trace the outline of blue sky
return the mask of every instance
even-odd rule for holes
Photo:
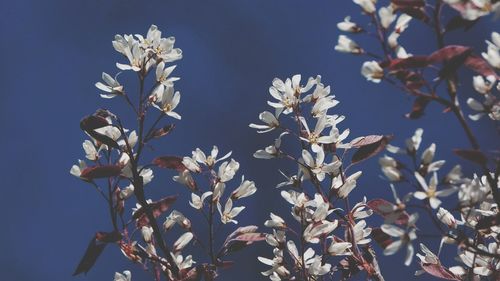
[[[138,280],[147,277],[140,268],[125,261],[116,247],[109,247],[88,276],[70,277],[94,231],[110,228],[105,205],[92,189],[70,175],[68,171],[78,158],[84,157],[81,144],[85,137],[79,128],[79,119],[100,107],[111,108],[116,114],[126,112],[124,106],[116,100],[102,100],[94,86],[102,71],[116,73],[115,63],[119,58],[110,44],[116,33],[145,33],[151,24],[156,24],[166,34],[176,36],[176,46],[183,50],[184,58],[177,63],[176,75],[182,78],[175,86],[183,94],[178,111],[183,117],[172,136],[155,144],[158,154],[188,155],[197,146],[207,151],[215,143],[223,152],[232,150],[247,178],[254,180],[259,188],[257,195],[248,200],[246,213],[241,216],[241,221],[262,226],[270,211],[285,210],[276,203],[280,194],[273,188],[281,179],[277,170],[278,162],[256,160],[251,157],[254,151],[270,143],[274,136],[257,135],[247,124],[257,121],[258,113],[267,109],[268,87],[274,77],[287,78],[299,72],[304,77],[322,75],[324,83],[331,86],[340,103],[335,109],[348,117],[343,125],[350,128],[352,137],[371,134],[395,134],[395,144],[400,144],[420,126],[425,128],[423,148],[436,141],[438,149],[437,158],[450,160],[446,170],[459,160],[451,154],[450,148],[469,147],[464,135],[450,115],[442,113],[438,106],[432,105],[421,120],[407,120],[402,117],[411,107],[412,99],[386,86],[368,83],[359,73],[363,59],[336,53],[334,47],[339,33],[334,25],[348,15],[352,15],[355,20],[361,18],[359,8],[349,1],[264,1],[127,1],[111,0],[37,1],[19,0],[1,4],[0,20],[2,64],[0,79],[0,127],[4,136],[0,139],[4,161],[0,162],[3,180],[3,193],[0,200],[4,215],[1,240],[0,266],[4,280],[111,280],[115,271],[131,269]],[[258,280],[262,278],[258,272],[265,268],[256,261],[256,255],[271,255],[270,249],[261,245],[238,255],[239,264],[226,272],[221,280]],[[387,183],[381,179],[377,161],[373,159],[360,166],[365,172],[353,197],[360,199],[364,194],[369,198],[390,196]],[[411,32],[404,33],[402,41],[410,52],[425,54],[434,48],[435,43],[429,31],[419,23],[412,22]],[[484,19],[465,37],[451,34],[449,41],[473,45],[482,51],[493,26],[491,19]],[[401,253],[383,259],[382,270],[388,280],[398,280],[402,273],[410,279],[416,267],[403,268]],[[157,181],[151,189],[151,197],[185,192],[183,188],[170,180],[171,174],[157,170]],[[481,141],[487,145],[495,147],[489,132],[495,129],[491,123],[483,122],[474,128]],[[356,40],[363,46],[376,50],[376,41],[365,38]],[[469,80],[465,82],[461,100],[473,94]],[[435,249],[438,241],[429,241]],[[175,208],[188,209],[186,204]]]

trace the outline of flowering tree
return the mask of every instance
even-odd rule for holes
[[[220,157],[216,145],[207,154],[197,147],[190,156],[156,156],[145,162],[146,152],[152,142],[173,132],[174,124],[163,124],[166,119],[182,119],[177,109],[181,97],[174,87],[177,77],[172,76],[175,66],[170,64],[182,58],[182,51],[174,46],[174,37],[163,38],[156,26],[152,25],[146,36],[116,35],[113,46],[128,62],[115,64],[121,70],[138,76],[139,92],[134,96],[113,76],[103,72],[103,82],[96,83],[102,97],[123,99],[138,122],[134,129],[126,129],[123,119],[103,108],[82,119],[80,127],[90,138],[82,143],[87,160],[71,167],[71,173],[96,189],[106,203],[112,226],[111,231],[95,233],[74,275],[88,272],[108,244],[118,245],[125,257],[142,266],[156,280],[215,280],[220,269],[232,265],[227,256],[255,242],[264,240],[272,249],[272,253],[262,253],[257,259],[270,268],[261,273],[272,280],[325,280],[358,278],[360,274],[371,280],[385,280],[378,264],[384,263],[372,241],[381,246],[383,255],[392,255],[401,250],[405,252],[404,264],[408,266],[418,257],[421,269],[416,274],[426,273],[447,280],[500,280],[500,160],[498,152],[484,149],[470,126],[470,121],[494,122],[497,127],[500,119],[499,81],[500,59],[500,33],[493,32],[484,52],[476,53],[470,46],[446,44],[447,34],[469,28],[482,18],[500,9],[500,2],[493,0],[392,0],[377,8],[377,0],[353,0],[361,9],[364,19],[355,24],[348,15],[337,27],[343,32],[358,36],[373,35],[380,51],[366,49],[344,34],[338,37],[337,51],[367,57],[361,68],[361,74],[372,83],[386,83],[414,98],[413,105],[406,118],[420,119],[429,103],[439,104],[457,120],[470,144],[468,148],[454,149],[455,153],[476,167],[475,174],[464,175],[459,164],[445,169],[445,160],[436,160],[436,143],[420,149],[424,130],[419,127],[402,147],[390,144],[393,137],[388,135],[368,135],[350,139],[350,129],[340,129],[345,116],[331,112],[339,103],[318,76],[302,81],[301,74],[285,79],[274,78],[269,89],[272,100],[267,103],[273,109],[259,114],[260,124],[249,124],[260,133],[277,133],[274,143],[253,153],[258,160],[280,158],[291,161],[298,169],[292,174],[281,172],[285,181],[276,185],[291,210],[290,215],[277,213],[273,208],[265,224],[270,233],[260,233],[255,225],[236,228],[226,237],[217,237],[218,228],[238,223],[237,216],[245,208],[240,201],[256,192],[255,183],[244,178],[237,184],[231,183],[241,166],[228,153]],[[153,181],[153,168],[171,169],[177,173],[172,179],[186,188],[191,198],[188,204],[206,221],[206,225],[194,225],[180,210],[170,210],[178,196],[172,195],[155,200],[147,199],[145,186]],[[378,160],[393,195],[391,199],[368,198],[355,203],[350,195],[363,172],[355,169],[359,163],[383,152],[387,153]],[[436,51],[423,55],[411,55],[398,40],[412,21],[419,21],[428,28],[436,40]],[[467,109],[461,105],[460,91],[468,90],[460,81],[465,74],[464,69],[474,72],[472,83],[478,97],[466,99]],[[442,247],[456,247],[455,263],[439,257]],[[438,248],[420,244],[420,253],[415,254],[415,247],[421,237],[435,238]],[[200,247],[207,257],[194,257],[186,252],[193,246]],[[115,280],[132,280],[130,271],[115,274]],[[433,222],[429,228],[418,222],[423,215]],[[401,186],[411,186],[412,192],[404,192]],[[372,218],[374,214],[383,220],[381,224]],[[230,193],[226,186],[236,186]]]
[[[423,254],[417,254],[422,268],[417,274],[426,272],[436,277],[449,280],[498,280],[500,276],[500,241],[499,214],[500,194],[499,186],[500,162],[497,152],[489,152],[481,146],[469,124],[460,101],[460,80],[463,74],[459,70],[466,68],[476,73],[472,80],[473,87],[481,99],[470,98],[466,101],[472,113],[467,116],[475,122],[485,115],[497,126],[500,119],[500,102],[497,94],[500,89],[498,71],[500,67],[500,36],[496,31],[491,34],[491,41],[487,41],[487,50],[479,55],[470,47],[459,45],[446,45],[446,35],[460,29],[469,29],[478,21],[492,12],[500,10],[500,2],[487,0],[438,0],[434,1],[414,0],[389,0],[388,5],[377,8],[375,0],[353,0],[361,8],[367,22],[366,26],[352,22],[350,16],[337,25],[341,31],[353,34],[373,34],[380,47],[379,52],[367,50],[345,35],[340,35],[335,49],[340,52],[370,57],[362,64],[361,73],[369,81],[376,83],[384,82],[415,98],[413,107],[406,117],[412,119],[421,118],[427,105],[434,102],[443,106],[444,110],[454,115],[470,143],[470,148],[453,150],[457,155],[477,166],[477,173],[472,175],[462,175],[460,166],[455,166],[443,177],[438,176],[446,161],[442,160],[435,161],[436,144],[432,144],[418,156],[423,130],[418,128],[412,137],[407,140],[405,148],[387,145],[387,151],[402,157],[385,156],[379,160],[383,173],[390,182],[395,200],[374,199],[367,203],[374,212],[384,218],[384,224],[372,230],[372,236],[384,249],[384,255],[392,255],[403,247],[407,249],[405,264],[409,266],[414,255],[413,245],[417,240],[418,232],[434,231],[441,247],[432,251],[423,244],[419,244]],[[419,21],[428,27],[436,39],[436,50],[428,55],[411,55],[398,41],[411,21]],[[443,265],[439,258],[439,252],[444,244],[456,246],[457,250],[456,264],[450,268]],[[430,217],[436,227],[432,230],[418,228],[416,223],[419,213]],[[403,192],[398,190],[400,185],[410,185],[415,191],[398,197]],[[444,16],[444,12],[451,14],[455,11],[460,13],[449,18]],[[447,211],[443,206],[451,206]]]
[[[97,232],[93,238],[73,275],[89,272],[107,244],[115,244],[120,248],[124,256],[151,273],[154,280],[201,280],[214,280],[217,276],[217,269],[232,265],[226,258],[230,254],[264,238],[254,225],[236,228],[230,235],[223,239],[216,237],[215,228],[236,222],[236,216],[246,207],[238,206],[241,199],[250,196],[257,191],[254,182],[242,178],[241,183],[227,196],[226,188],[239,170],[239,163],[230,158],[231,151],[220,158],[218,148],[214,145],[209,156],[197,148],[190,157],[162,156],[154,158],[152,162],[144,162],[144,150],[151,146],[152,141],[168,135],[174,129],[174,124],[161,125],[166,118],[181,119],[180,114],[176,112],[181,96],[179,92],[174,90],[174,82],[180,79],[171,75],[176,66],[170,64],[182,58],[181,50],[174,47],[175,37],[161,38],[162,32],[152,25],[146,35],[116,35],[113,44],[114,49],[126,58],[128,62],[115,64],[120,70],[137,76],[139,83],[139,92],[134,96],[114,77],[106,73],[102,74],[103,82],[95,83],[103,98],[120,98],[126,102],[137,121],[135,130],[126,129],[120,117],[105,109],[99,109],[94,114],[84,117],[79,125],[89,138],[82,143],[86,158],[91,164],[81,160],[70,169],[72,174],[94,187],[106,202],[113,229],[108,232]],[[179,173],[172,179],[185,186],[191,195],[190,206],[206,219],[207,225],[192,225],[190,220],[178,210],[172,210],[161,225],[159,221],[176,201],[176,196],[168,196],[154,201],[147,198],[145,186],[153,181],[153,167],[172,169]],[[199,247],[208,255],[204,262],[196,263],[192,256],[184,253],[191,243]],[[114,280],[131,280],[131,271],[115,274]],[[152,82],[150,90],[146,92],[146,83]],[[135,208],[129,209],[131,201],[135,201]],[[173,232],[176,225],[180,231]],[[169,242],[172,236],[177,238]],[[151,115],[157,115],[153,120]]]

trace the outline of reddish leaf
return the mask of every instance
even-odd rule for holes
[[[465,62],[465,66],[477,73],[482,75],[485,76],[493,75],[494,76],[498,79],[500,79],[500,76],[496,74],[495,70],[482,58],[478,56],[474,55],[472,55],[467,58]]]
[[[81,173],[80,177],[84,178],[88,180],[91,180],[99,178],[105,178],[114,177],[120,175],[122,169],[123,168],[117,165],[103,165],[101,166],[93,166],[85,168]]]
[[[352,147],[357,148],[375,143],[380,141],[384,136],[380,135],[368,135],[370,136],[365,136],[354,140],[350,143]]]
[[[256,242],[265,240],[265,234],[263,233],[254,232],[259,228],[252,226],[241,227],[237,229],[232,233],[228,236],[217,256],[220,258],[230,253],[238,251]]]
[[[158,157],[153,160],[153,164],[159,167],[163,168],[172,169],[176,170],[180,172],[187,170],[185,166],[182,162],[183,158],[176,156],[161,156],[163,157]]]
[[[91,115],[83,118],[80,123],[80,128],[98,141],[109,146],[114,148],[119,149],[119,146],[116,141],[109,137],[105,135],[96,132],[95,129],[105,127],[110,125],[106,119],[100,116]]]
[[[421,263],[421,266],[423,270],[431,275],[442,279],[451,280],[460,280],[462,279],[452,273],[449,269],[445,268],[440,264],[435,264],[427,263],[429,264]]]
[[[445,47],[444,47],[436,51],[429,56],[429,61],[432,63],[440,63],[444,61],[448,61],[455,58],[459,57],[471,51],[471,48],[469,47],[458,45],[450,45]]]
[[[374,199],[367,202],[368,207],[376,213],[381,216],[385,219],[390,219],[394,221],[394,223],[401,225],[405,225],[408,221],[409,217],[408,213],[405,211],[395,209],[395,205],[392,203],[383,199]]]
[[[427,56],[414,56],[402,59],[400,58],[394,59],[389,62],[387,67],[391,70],[395,70],[411,68],[422,68],[427,66],[431,63],[430,62]]]
[[[169,209],[171,205],[175,202],[177,196],[169,196],[149,204],[148,205],[151,210],[154,217],[156,218]],[[145,207],[143,206],[134,212],[133,217],[133,218],[137,220],[137,226],[140,227],[144,226],[149,225],[149,220],[147,216]]]
[[[385,233],[379,228],[373,228],[371,234],[372,237],[378,245],[384,249],[389,245],[394,242],[391,237]]]
[[[174,124],[170,124],[155,130],[152,135],[153,138],[159,138],[169,134],[175,127],[175,125]]]
[[[454,149],[454,153],[460,157],[469,161],[474,162],[481,165],[485,165],[486,164],[488,160],[487,158],[481,151],[469,149]]]
[[[106,119],[102,117],[91,115],[83,118],[80,122],[80,128],[85,131],[89,131],[104,127],[110,125]]]
[[[392,3],[397,6],[404,7],[425,7],[425,3],[426,4],[424,0],[391,0]]]
[[[442,79],[449,77],[455,74],[459,67],[461,67],[472,53],[472,48],[471,50],[470,48],[446,61],[443,68],[439,71],[439,77]]]
[[[80,261],[76,269],[73,274],[73,276],[80,275],[78,274],[84,273],[86,274],[93,267],[99,256],[100,256],[104,249],[107,244],[105,243],[97,243],[96,239],[93,237],[90,242],[86,250],[84,255]]]
[[[423,116],[424,115],[424,111],[426,107],[430,101],[431,100],[425,97],[419,96],[418,96],[415,100],[413,104],[411,112],[406,114],[405,117],[411,119],[417,119]]]
[[[95,236],[95,239],[98,241],[105,243],[112,243],[120,241],[122,238],[122,236],[120,232],[114,231],[112,232],[97,232]]]
[[[367,145],[361,147],[356,151],[352,157],[351,162],[354,163],[358,163],[367,159],[374,156],[384,149],[393,137],[391,136],[384,136],[377,141]]]

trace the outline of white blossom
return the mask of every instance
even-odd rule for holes
[[[335,50],[339,52],[346,53],[358,54],[363,53],[363,49],[355,42],[348,37],[344,35],[339,35],[337,45],[335,46]]]
[[[369,81],[371,81],[375,83],[379,83],[384,76],[384,71],[376,61],[367,61],[363,63],[361,70],[361,74]]]
[[[424,178],[417,172],[415,172],[415,177],[420,185],[424,191],[417,191],[414,193],[414,197],[420,200],[428,199],[431,207],[435,209],[439,207],[442,201],[437,197],[446,197],[457,191],[453,187],[442,190],[437,191],[438,180],[436,171],[434,172],[430,180],[429,184],[427,184]]]
[[[222,223],[226,224],[230,222],[231,222],[235,224],[239,223],[233,219],[245,208],[244,206],[238,207],[233,208],[233,202],[231,198],[229,198],[226,203],[224,207],[224,211],[222,211],[222,207],[221,207],[220,203],[217,203],[217,207],[220,214]]]

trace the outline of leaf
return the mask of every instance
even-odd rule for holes
[[[383,137],[378,140],[378,141],[365,145],[361,147],[356,151],[352,157],[351,162],[354,163],[358,163],[367,159],[374,156],[383,150],[393,137],[391,136],[383,136]]]
[[[500,79],[500,76],[496,74],[495,70],[491,67],[487,61],[480,57],[475,55],[470,55],[466,60],[464,64],[467,67],[475,72],[484,76],[488,76],[492,75],[496,77],[498,79]]]
[[[76,269],[73,274],[73,276],[80,275],[78,274],[84,273],[86,274],[93,267],[99,256],[100,256],[104,249],[107,244],[105,243],[97,243],[97,241],[94,236],[90,242],[86,250],[84,255],[80,261]]]
[[[350,143],[352,147],[358,148],[364,146],[378,142],[385,136],[381,135],[368,135],[370,136],[366,136],[358,138],[354,140]]]
[[[181,172],[187,169],[186,168],[185,166],[182,162],[183,158],[176,156],[160,156],[162,157],[158,157],[153,160],[153,164],[161,168],[173,169],[178,171]]]
[[[466,53],[470,52],[471,48],[466,46],[456,45],[448,45],[434,52],[429,56],[429,60],[433,63],[439,63],[445,61],[451,60],[457,57],[459,57]]]
[[[422,68],[428,66],[430,63],[429,58],[426,56],[410,56],[412,57],[404,58],[405,59],[400,58],[392,59],[389,63],[387,67],[391,70],[395,70],[411,68]]]
[[[81,173],[80,177],[89,180],[97,179],[98,178],[106,178],[113,177],[117,176],[121,174],[122,167],[117,165],[103,165],[99,166],[93,166],[85,168]]]
[[[367,206],[371,209],[376,213],[381,216],[385,219],[388,219],[399,225],[404,225],[409,221],[409,216],[407,212],[403,210],[397,210],[396,205],[390,202],[383,199],[374,199],[367,202]]]
[[[423,116],[424,115],[424,111],[426,107],[430,101],[431,100],[427,98],[422,96],[418,96],[414,101],[411,112],[406,114],[405,117],[411,119],[417,119]]]
[[[451,76],[451,75],[455,74],[459,67],[461,67],[472,53],[472,49],[469,49],[463,53],[454,57],[448,61],[446,63],[443,68],[439,71],[439,74],[438,74],[441,79],[444,79]]]
[[[112,231],[114,232],[97,232],[95,236],[95,239],[98,241],[105,243],[112,243],[120,241],[122,238],[122,237],[121,233],[117,231]]]
[[[148,204],[149,209],[150,208],[153,215],[156,218],[169,209],[172,204],[176,201],[177,197],[176,195],[172,196],[165,197],[159,200],[152,203]],[[149,220],[146,213],[146,208],[143,206],[134,212],[132,217],[137,220],[137,226],[140,227],[144,226],[149,225]]]
[[[454,149],[453,152],[460,157],[464,159],[481,165],[485,165],[488,161],[487,157],[480,151],[479,150],[467,149]]]
[[[226,238],[226,239],[217,256],[220,258],[230,253],[238,251],[256,242],[265,240],[266,234],[257,232],[258,227],[253,225],[242,227],[238,228]]]
[[[464,19],[461,15],[458,15],[454,17],[446,24],[445,28],[445,32],[449,32],[458,29],[462,28],[466,31],[473,27],[478,21],[478,19],[474,20],[468,20]]]
[[[92,116],[87,116],[82,119],[80,123],[80,128],[98,141],[109,146],[114,148],[119,149],[119,146],[117,142],[111,138],[103,134],[97,133],[95,130],[103,127],[110,126],[110,125],[106,119],[100,116],[90,115]]]
[[[158,129],[157,129],[152,133],[152,137],[155,138],[159,138],[168,135],[175,127],[175,125],[174,124],[170,124]]]
[[[397,6],[404,7],[425,7],[425,3],[426,4],[424,0],[391,0],[391,2]]]
[[[105,118],[97,116],[91,115],[83,118],[80,122],[80,128],[84,131],[91,131],[100,128],[105,127],[110,125],[108,121]]]
[[[390,236],[381,230],[381,228],[373,228],[371,234],[372,237],[379,246],[384,249],[389,245],[394,242]]]
[[[445,268],[440,264],[425,263],[421,263],[421,266],[423,270],[433,276],[444,279],[449,280],[460,280],[462,279],[452,273],[449,269]]]

